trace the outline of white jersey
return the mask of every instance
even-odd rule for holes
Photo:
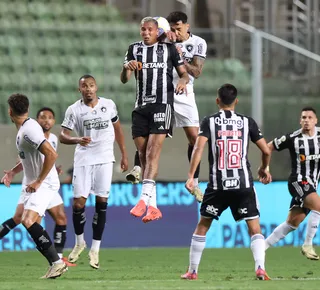
[[[115,137],[113,123],[118,120],[117,109],[115,103],[109,99],[99,97],[97,105],[93,108],[88,106],[81,100],[76,101],[73,105],[69,106],[65,114],[65,118],[61,126],[70,130],[74,130],[79,137],[91,137],[91,142],[85,147],[77,144],[74,157],[74,167],[84,166],[114,162],[115,161],[114,154],[114,143]]]
[[[185,41],[180,43],[176,43],[176,46],[180,47],[182,51],[182,55],[183,59],[189,63],[192,62],[192,61],[195,56],[200,57],[204,59],[206,58],[207,44],[205,40],[200,37],[197,36],[190,33],[189,38]],[[187,85],[187,89],[188,93],[193,93],[193,86],[194,78],[193,76],[189,74],[189,82]],[[173,79],[174,86],[176,86],[178,82],[179,78],[178,74],[177,74],[176,70],[174,70]]]
[[[50,133],[49,138],[47,140],[50,144],[55,150],[56,151],[57,151],[58,141],[58,139],[56,135],[52,133]],[[54,183],[60,183],[60,181],[58,177],[58,175],[54,176],[52,176],[52,179],[58,178],[57,179]],[[23,177],[22,184],[25,185],[26,183],[26,178],[25,173]],[[44,161],[44,156],[45,155],[41,154],[43,159]]]
[[[38,150],[43,143],[46,139],[44,135],[43,130],[39,124],[34,119],[28,118],[24,122],[19,130],[17,134],[16,140],[16,144],[23,167],[24,173],[23,183],[26,184],[32,183],[34,181],[38,178],[42,170],[44,157]],[[60,184],[57,171],[54,165],[51,170],[43,182],[51,187],[59,189]],[[57,137],[55,140],[57,141]]]

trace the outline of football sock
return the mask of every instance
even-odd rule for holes
[[[93,239],[92,242],[91,250],[96,251],[96,252],[99,251],[101,242],[101,240],[97,240]]]
[[[318,229],[320,217],[320,212],[312,210],[309,216],[309,220],[308,220],[306,236],[304,243],[304,245],[312,245],[313,243],[313,239]]]
[[[155,185],[155,181],[153,180],[148,179],[144,179],[142,183],[142,193],[140,199],[144,201],[147,206],[149,205],[150,198],[152,197],[153,189]]]
[[[188,272],[191,273],[197,273],[203,251],[205,247],[206,237],[207,236],[202,236],[194,234],[193,234],[191,242],[190,250],[189,255],[189,267]]]
[[[141,165],[138,151],[136,151],[134,159],[134,166],[142,167],[141,166]]]
[[[96,202],[95,209],[95,213],[93,219],[92,225],[93,233],[93,240],[97,240],[101,241],[103,233],[105,226],[106,221],[106,217],[107,203],[105,202]]]
[[[54,263],[60,260],[60,259],[54,246],[53,245],[51,240],[48,234],[44,228],[39,224],[37,223],[32,224],[27,230],[30,235],[34,241],[37,247],[37,248],[48,261]]]
[[[85,207],[79,209],[74,207],[73,208],[73,222],[75,233],[76,235],[80,235],[84,233],[84,228],[86,220],[85,209]]]
[[[195,145],[188,144],[188,158],[189,162],[190,162],[194,146]],[[198,180],[199,175],[200,171],[200,162],[194,174],[194,178]]]
[[[275,244],[286,236],[287,234],[296,229],[297,228],[290,225],[286,222],[284,222],[277,227],[276,227],[272,233],[266,238],[265,243],[265,250],[266,250],[271,246]]]
[[[60,258],[62,257],[62,255],[66,240],[66,225],[56,225],[54,231],[54,245]]]
[[[256,234],[251,237],[251,248],[253,255],[253,256],[255,263],[255,271],[257,270],[260,265],[261,270],[262,269],[265,270],[265,239],[263,235],[261,234]]]
[[[1,239],[8,234],[11,230],[17,226],[18,225],[14,222],[13,218],[10,218],[0,225],[0,239]]]
[[[157,202],[156,187],[156,183],[153,188],[152,194],[150,199],[149,202],[149,206],[151,206],[155,208],[157,208]]]

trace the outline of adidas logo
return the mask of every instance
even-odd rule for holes
[[[41,236],[40,236],[38,240],[42,242],[43,243],[47,243],[50,241],[43,235]]]
[[[160,130],[164,130],[164,128],[165,127],[161,126],[157,129]]]
[[[304,149],[305,148],[303,144],[301,144],[299,148],[300,149]]]

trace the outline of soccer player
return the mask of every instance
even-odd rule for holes
[[[320,160],[320,146],[319,142],[320,134],[320,128],[316,126],[317,122],[317,118],[315,109],[311,107],[306,107],[301,110],[300,122],[301,128],[294,132],[275,139],[268,144],[271,150],[281,151],[285,149],[289,149],[291,160],[291,173],[288,180],[288,188],[292,198],[288,215],[287,220],[278,226],[266,240],[266,249],[285,237],[289,233],[297,229],[299,225],[311,211],[307,226],[307,232],[306,237],[301,249],[303,255],[312,260],[319,260],[319,256],[314,250],[312,242],[319,226],[320,214],[320,198],[316,192],[319,177],[320,167],[319,158]]]
[[[48,212],[52,217],[56,224],[53,235],[54,239],[54,245],[60,258],[69,266],[75,266],[75,264],[69,263],[63,256],[63,251],[66,240],[66,232],[67,218],[65,213],[62,199],[59,193],[56,192],[48,207]],[[47,140],[56,151],[58,142],[57,136],[50,132],[55,123],[55,113],[50,107],[44,107],[37,111],[37,121],[42,128],[45,136]],[[25,191],[22,190],[14,216],[3,223],[0,227],[0,239],[6,236],[14,228],[21,223],[22,216],[24,209],[24,199]],[[7,187],[9,187],[15,175],[22,171],[23,167],[20,160],[11,170],[4,170],[5,174],[1,180]],[[59,174],[61,169],[57,166],[56,168]],[[22,183],[25,187],[25,176]]]
[[[175,121],[174,123],[177,128],[183,128],[189,143],[188,146],[188,158],[190,162],[192,152],[199,130],[199,117],[193,86],[194,80],[200,77],[206,56],[207,44],[205,40],[191,33],[187,15],[182,12],[171,12],[167,18],[172,30],[176,36],[176,47],[181,57],[184,61],[185,66],[189,75],[189,81],[186,92],[182,94],[174,94],[174,111]],[[133,183],[138,183],[139,181],[141,169],[138,153],[135,154],[135,165],[132,171],[127,174],[126,178]],[[198,180],[200,168],[200,163],[194,175],[195,186],[192,193],[200,203],[202,201],[203,195],[198,185]],[[174,86],[176,86],[180,78],[174,69],[173,80]]]
[[[209,163],[210,173],[209,180],[200,209],[201,216],[192,238],[190,250],[190,262],[188,271],[180,278],[194,280],[198,278],[198,268],[203,250],[205,246],[206,234],[210,227],[213,219],[218,220],[221,214],[229,207],[236,222],[245,219],[251,238],[251,248],[255,263],[256,278],[260,280],[268,280],[269,278],[265,271],[265,241],[260,229],[258,201],[253,185],[253,179],[248,158],[248,146],[249,140],[256,144],[262,153],[262,164],[258,172],[262,182],[268,184],[271,180],[271,176],[267,169],[271,154],[270,150],[256,123],[252,118],[239,114],[234,111],[238,101],[236,88],[230,84],[224,84],[218,91],[216,102],[220,110],[219,112],[204,118],[201,124],[199,134],[192,155],[186,188],[191,192],[194,188],[194,174],[201,159],[205,144],[209,142]]]
[[[142,184],[142,191],[140,199],[136,206],[131,209],[130,213],[136,217],[141,217],[147,210],[147,214],[143,217],[142,221],[146,223],[163,217],[161,211],[157,208],[156,199],[156,185],[155,181],[158,171],[158,165],[164,139],[172,134],[173,98],[175,93],[183,93],[186,89],[186,85],[189,81],[189,77],[183,62],[174,45],[172,44],[158,42],[158,25],[156,20],[151,17],[147,17],[142,19],[140,26],[140,34],[143,41],[135,42],[129,46],[121,73],[120,78],[123,83],[128,82],[133,72],[136,78],[137,87],[135,108],[132,113],[132,135],[137,149],[139,153],[139,158],[141,162],[143,183]],[[175,67],[180,78],[175,88],[173,82],[173,69]]]
[[[74,248],[68,258],[69,262],[75,263],[86,246],[84,235],[84,228],[86,220],[85,209],[86,201],[90,193],[95,194],[95,212],[92,223],[93,232],[93,236],[91,248],[89,252],[89,263],[92,268],[99,269],[99,251],[106,220],[107,203],[112,180],[113,166],[115,161],[114,152],[114,140],[118,143],[122,155],[121,162],[121,167],[124,172],[128,169],[128,162],[123,133],[115,104],[112,100],[96,96],[98,88],[94,77],[90,75],[83,75],[79,80],[79,91],[83,97],[67,108],[60,135],[60,142],[64,144],[77,144],[74,157],[73,181],[72,182],[74,190],[73,213],[73,223],[76,236],[76,243]],[[71,137],[71,131],[75,130],[77,137]]]
[[[22,217],[22,223],[34,241],[38,249],[52,265],[49,268],[47,272],[42,278],[55,278],[60,276],[68,270],[67,266],[59,256],[47,232],[37,221],[42,217],[60,186],[57,170],[54,165],[57,158],[57,154],[55,150],[46,139],[44,135],[43,130],[37,121],[28,117],[29,103],[27,96],[20,94],[13,94],[8,99],[9,111],[9,115],[18,130],[16,140],[16,144],[24,171],[25,178],[24,195],[24,209]]]

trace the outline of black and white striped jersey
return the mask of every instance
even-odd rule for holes
[[[173,44],[159,42],[149,46],[140,41],[130,45],[126,54],[124,63],[134,60],[138,61],[138,70],[135,71],[136,85],[136,102],[135,107],[142,106],[149,103],[160,103],[173,105],[174,90],[173,79],[173,69],[184,64],[182,59]]]
[[[249,188],[253,187],[253,180],[248,157],[248,151],[249,139],[254,143],[263,137],[256,123],[252,118],[227,110],[220,110],[219,112],[210,116],[204,118],[200,127],[199,136],[204,136],[208,138],[209,170],[209,187],[215,190],[220,189],[225,190],[229,190]]]
[[[314,136],[308,136],[302,133],[302,128],[292,133],[283,136],[279,138],[275,138],[273,141],[274,146],[276,150],[280,151],[284,149],[289,149],[291,160],[291,173],[289,179],[291,181],[307,181],[316,188],[318,183],[320,167],[319,165],[320,153],[320,128],[316,127]]]

